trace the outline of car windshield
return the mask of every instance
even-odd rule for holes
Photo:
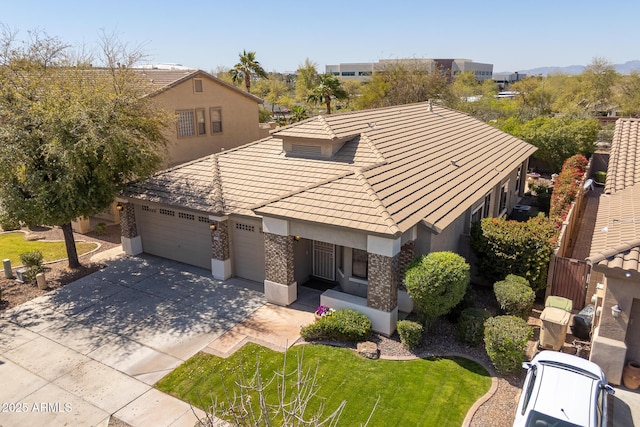
[[[563,420],[535,411],[531,411],[528,418],[526,426],[529,427],[580,427],[579,425],[572,423],[567,420]]]

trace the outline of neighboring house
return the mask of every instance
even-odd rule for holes
[[[259,127],[258,110],[262,100],[201,70],[186,70],[136,69],[138,73],[151,84],[153,90],[149,95],[165,110],[176,115],[176,123],[168,131],[166,135],[168,140],[166,166],[171,166],[236,147],[258,139],[263,135]],[[118,222],[117,212],[113,206],[106,211],[94,217],[98,220]],[[89,219],[74,221],[74,230],[86,233],[91,228]]]
[[[401,286],[402,273],[415,256],[435,251],[459,251],[472,222],[484,217],[504,215],[520,200],[529,156],[536,150],[533,146],[462,113],[425,103],[315,117],[274,131],[271,136],[245,146],[208,156],[156,174],[150,180],[131,184],[122,198],[122,242],[128,254],[145,252],[211,269],[213,276],[220,279],[236,276],[263,283],[267,300],[287,306],[297,299],[297,284],[316,278],[339,284],[342,291],[328,290],[320,300],[335,308],[354,307],[370,316],[375,330],[389,334],[394,331],[399,311],[411,311],[411,303]]]
[[[603,286],[598,291],[597,303],[600,314],[594,329],[590,359],[602,367],[611,383],[620,384],[622,371],[627,360],[640,361],[640,144],[640,119],[618,119],[616,125],[610,155],[604,194],[600,197],[589,259],[593,271],[603,273],[604,277]]]

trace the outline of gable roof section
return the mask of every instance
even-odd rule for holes
[[[640,119],[626,118],[621,118],[616,121],[614,135],[612,143],[604,192],[611,195],[612,194],[640,182]]]
[[[135,69],[133,70],[149,82],[155,90],[148,96],[155,96],[192,78],[206,78],[211,80],[222,86],[227,88],[250,99],[255,102],[262,104],[263,100],[224,81],[208,73],[201,70],[170,70],[148,69]]]
[[[342,202],[347,196],[365,202],[364,194],[375,195],[373,203],[379,205],[380,215],[387,215],[391,221],[382,221],[375,225],[365,221],[361,229],[389,234],[405,231],[421,221],[439,233],[477,200],[496,185],[535,151],[535,147],[464,114],[448,109],[422,103],[330,116],[322,118],[332,131],[325,132],[338,138],[360,132],[363,140],[367,140],[386,161],[355,172],[362,187],[353,187],[341,195],[331,183],[323,183],[316,188],[303,190],[306,194],[287,195],[255,210],[260,214],[307,219],[311,212],[325,212],[325,216],[318,215],[315,219],[320,222],[337,225],[352,223],[357,216],[352,209],[357,207]],[[317,138],[308,121],[298,129],[286,128],[273,134],[301,137],[306,127]],[[334,198],[318,197],[319,192],[332,194]],[[364,208],[362,204],[356,208]]]
[[[600,197],[590,254],[587,260],[597,267],[630,271],[640,271],[640,119],[617,119],[610,155],[604,194]]]

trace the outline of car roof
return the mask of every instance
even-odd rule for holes
[[[559,364],[571,366],[587,372],[596,377],[602,380],[603,384],[607,383],[605,375],[601,368],[596,364],[580,357],[560,352],[546,350],[537,354],[532,361],[532,363],[545,364]]]
[[[599,382],[597,378],[590,375],[586,375],[555,362],[550,364],[541,364],[538,371],[539,385],[532,399],[533,403],[531,407],[540,412],[571,423],[583,426],[591,425],[591,415],[593,411],[594,400],[593,393]]]

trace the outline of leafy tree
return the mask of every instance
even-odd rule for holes
[[[303,106],[299,105],[292,107],[291,113],[291,117],[290,119],[291,123],[294,123],[307,119],[309,116],[307,109]]]
[[[533,155],[548,164],[554,171],[559,171],[566,159],[576,154],[591,155],[595,150],[595,144],[600,128],[598,121],[591,118],[587,119],[575,118],[570,116],[554,117],[546,117],[540,116],[524,122],[514,117],[497,122],[497,127],[536,146],[539,150]]]
[[[29,41],[19,44],[15,41],[15,34],[5,30],[2,34],[0,58],[0,193],[3,210],[8,216],[32,225],[41,224],[61,226],[64,234],[70,268],[79,266],[71,224],[74,219],[99,213],[112,203],[116,194],[132,179],[142,179],[152,174],[161,163],[166,141],[162,133],[171,119],[154,105],[151,99],[144,96],[151,91],[130,67],[142,58],[139,52],[130,52],[112,36],[102,34],[102,57],[105,69],[89,69],[90,58],[71,57],[67,46],[58,39],[39,32],[33,33]]]
[[[614,107],[613,102],[613,88],[619,78],[619,74],[615,70],[613,64],[603,58],[596,57],[592,61],[586,68],[583,74],[586,100],[592,113],[597,114],[607,111],[611,111]]]
[[[313,88],[312,92],[308,97],[308,102],[319,104],[325,104],[327,114],[331,114],[331,101],[334,99],[342,100],[348,98],[348,94],[343,88],[339,79],[329,72],[318,76],[318,84]]]
[[[263,78],[268,78],[267,74],[260,64],[256,59],[256,54],[255,52],[243,50],[243,54],[239,54],[239,61],[229,72],[234,83],[244,82],[247,92],[250,92],[252,75]]]
[[[357,106],[362,109],[383,107],[427,101],[431,99],[442,100],[449,105],[451,101],[451,94],[449,82],[445,74],[437,70],[432,71],[427,63],[426,65],[417,61],[414,63],[396,62],[388,64],[381,70],[374,73],[370,82],[363,86],[362,95],[357,102]]]
[[[640,117],[640,72],[634,71],[627,76],[622,76],[614,89],[616,103],[620,106],[622,114],[626,116],[636,117]]]
[[[316,87],[318,83],[318,72],[317,70],[318,64],[306,57],[304,64],[300,64],[296,72],[295,91],[296,96],[295,97],[298,102],[307,102],[309,95],[311,95],[314,87]]]
[[[447,313],[463,300],[470,279],[469,266],[460,255],[450,252],[433,252],[417,259],[407,269],[404,282],[408,293],[416,306],[420,318],[428,327],[438,317]]]

